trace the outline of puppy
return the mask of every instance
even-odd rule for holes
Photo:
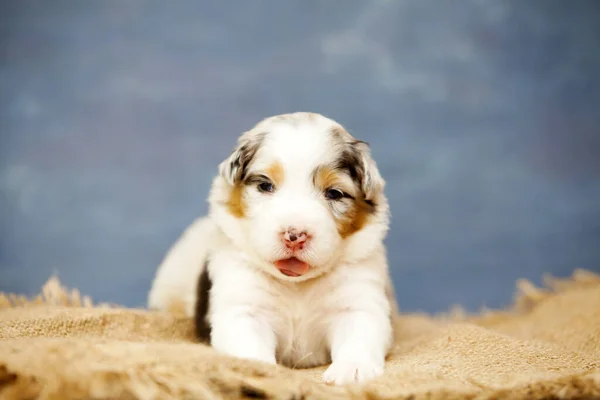
[[[209,194],[209,215],[194,222],[169,251],[157,272],[149,297],[149,308],[167,310],[182,307],[187,315],[195,316],[197,333],[217,350],[237,357],[301,368],[331,363],[323,377],[326,383],[337,384],[367,381],[381,374],[392,342],[392,321],[396,308],[383,241],[388,231],[390,214],[382,179],[367,144],[354,138],[338,123],[321,115],[312,113],[292,113],[267,118],[241,136],[232,154],[220,164]]]

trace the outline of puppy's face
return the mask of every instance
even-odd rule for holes
[[[339,124],[318,114],[296,113],[267,118],[240,137],[236,149],[219,167],[219,176],[215,179],[209,199],[212,216],[235,245],[243,250],[252,262],[278,278],[295,281],[305,280],[319,275],[341,262],[354,262],[369,255],[382,241],[387,231],[389,218],[387,201],[383,193],[384,183],[365,143],[355,139]]]

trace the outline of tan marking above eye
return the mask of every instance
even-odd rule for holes
[[[284,171],[283,166],[277,161],[272,164],[265,170],[266,174],[273,182],[276,186],[280,186],[283,184],[284,180]]]
[[[342,176],[341,178],[340,173],[326,166],[320,166],[316,171],[314,177],[314,184],[319,190],[323,192],[330,188],[341,188],[343,181]]]
[[[246,205],[243,197],[244,187],[247,182],[239,182],[230,188],[229,196],[226,205],[230,214],[237,218],[244,218],[246,214]],[[276,187],[282,184],[284,180],[284,171],[282,165],[278,162],[273,162],[265,171],[267,176],[273,181],[273,185]]]

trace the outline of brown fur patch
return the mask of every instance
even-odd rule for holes
[[[336,222],[338,231],[341,237],[345,239],[363,228],[369,217],[372,213],[372,206],[368,204],[362,197],[358,199],[354,199],[353,205],[345,214],[343,218],[338,218]]]
[[[284,181],[284,171],[282,165],[278,162],[274,162],[273,164],[268,167],[266,171],[267,175],[273,182],[276,186],[277,186],[281,185]]]
[[[229,212],[231,214],[237,218],[242,218],[245,216],[246,206],[243,197],[243,183],[239,182],[230,189],[229,197],[226,204]]]
[[[332,214],[336,220],[337,229],[340,236],[344,239],[348,237],[363,228],[369,217],[373,213],[374,209],[373,204],[365,200],[362,193],[359,189],[356,197],[346,200],[353,202],[343,216],[336,215],[332,211]],[[316,187],[323,191],[329,188],[339,186],[341,182],[340,175],[343,172],[327,167],[320,167],[315,171],[314,182]]]

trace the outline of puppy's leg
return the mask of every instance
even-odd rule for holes
[[[334,316],[330,326],[329,335],[332,363],[323,375],[323,379],[326,383],[340,385],[350,383],[367,381],[383,373],[386,354],[391,344],[392,332],[391,321],[389,317],[389,308],[384,307],[373,309],[352,310],[340,313]],[[381,298],[378,303],[383,305]]]
[[[276,360],[275,356],[276,348],[276,335],[272,326],[273,322],[268,313],[269,305],[273,303],[268,297],[267,283],[261,273],[247,266],[238,251],[224,249],[212,254],[209,269],[211,277],[213,281],[210,298],[211,302],[209,316],[211,327],[211,345],[218,351],[237,357],[257,360],[274,364]]]
[[[256,360],[274,364],[276,363],[275,355],[276,345],[276,338],[274,332],[268,324],[250,315],[243,310],[232,309],[213,316],[211,339],[211,345],[218,351],[237,357]]]

